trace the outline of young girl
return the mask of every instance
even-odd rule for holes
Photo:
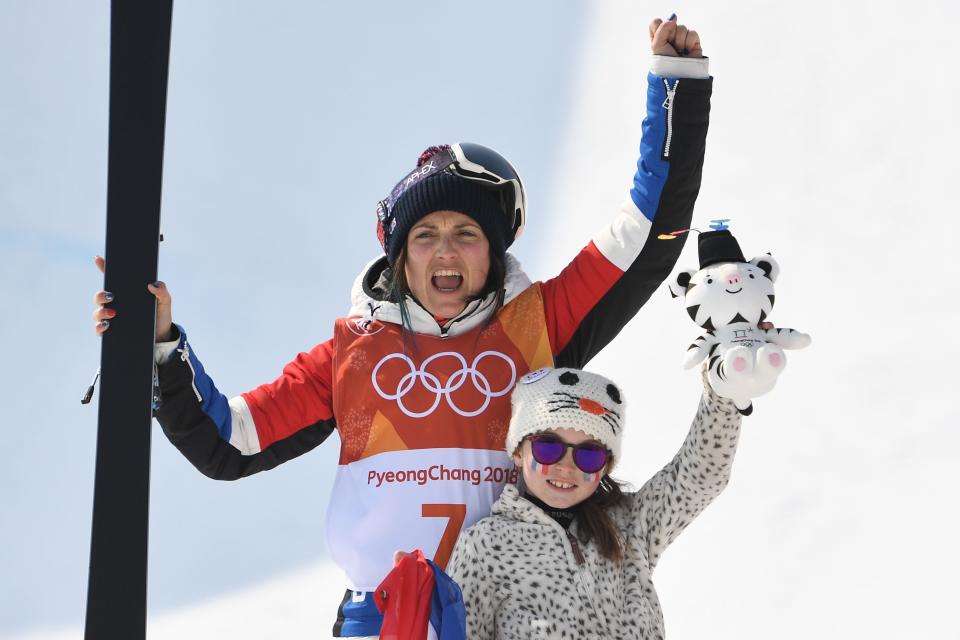
[[[547,638],[663,638],[664,632],[662,614],[651,575],[664,549],[726,487],[742,420],[732,401],[716,396],[706,383],[698,412],[680,452],[637,492],[624,492],[609,474],[620,458],[626,401],[616,385],[602,376],[574,369],[541,369],[523,377],[514,392],[506,449],[522,472],[522,483],[507,485],[488,517],[466,530],[457,543],[448,573],[461,587],[466,607],[468,636],[471,640]]]

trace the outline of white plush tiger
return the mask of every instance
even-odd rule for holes
[[[752,400],[773,388],[786,363],[784,349],[799,349],[810,345],[811,336],[791,329],[761,329],[757,326],[769,317],[775,300],[774,284],[779,274],[779,265],[770,254],[745,260],[735,239],[727,229],[701,233],[698,241],[701,269],[679,272],[669,283],[671,295],[683,298],[690,318],[706,331],[689,346],[684,363],[685,368],[691,368],[709,356],[708,371],[710,384],[719,396],[732,399],[742,414],[749,415],[752,411]]]

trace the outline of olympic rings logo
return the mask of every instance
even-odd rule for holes
[[[383,399],[395,401],[402,412],[410,418],[422,418],[433,413],[439,405],[441,400],[445,399],[449,407],[458,414],[464,417],[474,417],[486,410],[492,399],[506,395],[512,390],[516,381],[516,366],[509,356],[496,351],[484,351],[476,356],[468,366],[465,356],[456,352],[442,352],[425,359],[418,369],[410,357],[400,353],[393,353],[382,358],[374,368],[371,377],[374,389]],[[509,365],[511,374],[509,382],[501,389],[494,391],[487,377],[477,368],[481,361],[488,357],[495,357],[503,360]],[[377,380],[378,373],[383,365],[394,359],[403,360],[407,365],[410,371],[401,377],[394,393],[387,393],[380,386]],[[456,404],[451,394],[464,386],[468,378],[478,393],[484,396],[484,401],[478,409],[471,411],[465,411]],[[418,382],[435,395],[432,405],[424,411],[416,412],[404,406],[403,399],[414,387]],[[436,360],[450,356],[458,361],[460,368],[449,377],[446,384],[442,384],[437,376],[426,371],[430,364]]]

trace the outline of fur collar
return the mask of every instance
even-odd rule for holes
[[[542,509],[530,501],[520,496],[517,486],[512,484],[506,484],[499,498],[492,507],[491,515],[498,516],[512,520],[529,523],[543,524],[565,530],[562,526]],[[575,521],[571,526],[571,531],[575,526]]]

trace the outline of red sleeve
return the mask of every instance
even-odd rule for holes
[[[603,256],[592,240],[559,275],[542,283],[542,289],[547,327],[553,355],[558,355],[566,348],[585,317],[592,310],[623,274],[623,271]]]
[[[265,449],[273,443],[284,439],[305,427],[324,421],[329,421],[333,416],[333,338],[301,354],[283,368],[283,373],[271,383],[262,385],[243,395],[254,421],[261,449]]]

